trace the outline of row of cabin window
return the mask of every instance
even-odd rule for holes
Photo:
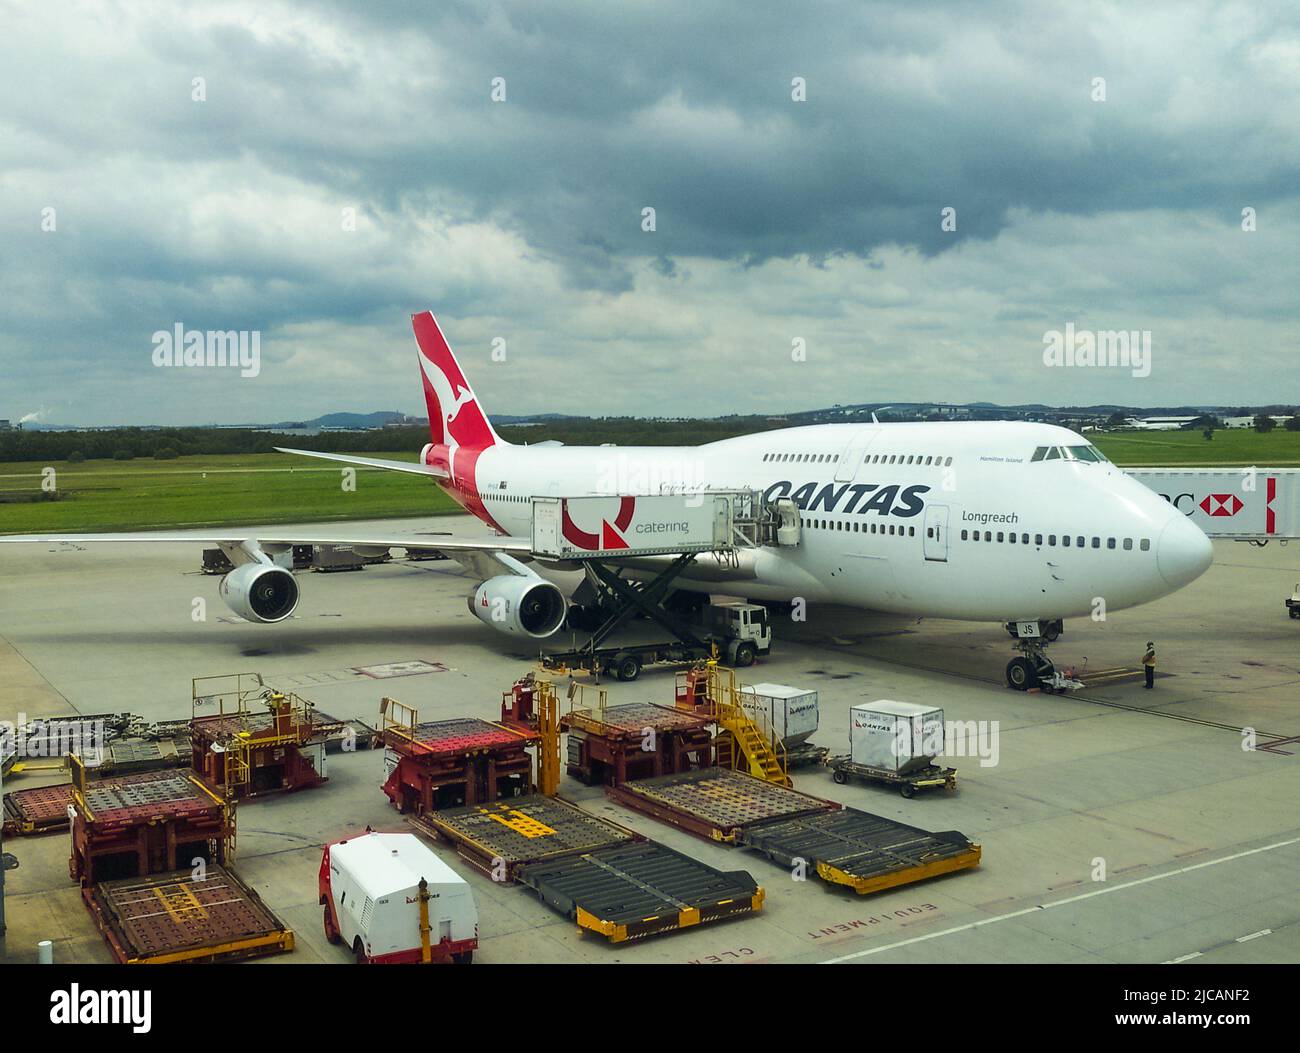
[[[952,456],[884,454],[866,454],[863,463],[900,464],[931,466],[952,466]],[[782,454],[770,453],[763,456],[763,462],[796,462],[819,463],[837,463],[840,455],[824,454]]]
[[[837,463],[839,459],[839,454],[828,454],[792,453],[784,454],[771,453],[763,455],[763,462],[795,462],[818,463]]]
[[[1017,534],[1013,532],[1005,533],[999,530],[994,538],[994,532],[985,530],[982,537],[983,542],[1017,543]],[[1132,550],[1135,541],[1131,538],[1118,539],[1111,537],[1105,539],[1107,549],[1113,550],[1120,547],[1126,551]],[[961,540],[981,541],[981,531],[962,529]],[[1057,534],[1046,535],[1046,542],[1049,547],[1057,546],[1058,542]],[[1074,547],[1085,548],[1088,540],[1085,536],[1077,536]],[[1151,540],[1143,538],[1139,542],[1140,551],[1149,551]],[[1061,535],[1060,542],[1062,547],[1071,547],[1071,535]],[[1091,538],[1091,548],[1100,550],[1102,538],[1095,536]],[[1030,535],[1022,532],[1019,536],[1020,544],[1030,544]],[[1044,534],[1035,534],[1033,543],[1040,546],[1044,544]]]
[[[859,521],[828,520],[819,518],[806,521],[807,525],[814,529],[837,530],[835,531],[880,534],[887,534],[897,536],[916,536],[916,526],[903,527],[903,525],[878,523],[874,522],[866,523]]]
[[[905,455],[867,454],[863,463],[873,463],[903,464],[923,466],[952,466],[952,456]]]

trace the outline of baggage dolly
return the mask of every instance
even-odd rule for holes
[[[827,760],[826,764],[830,768],[833,781],[843,786],[853,776],[897,787],[900,794],[905,798],[912,798],[919,789],[942,787],[948,791],[956,788],[956,769],[943,767],[933,764],[902,774],[887,768],[881,768],[855,763],[847,756],[836,756]]]

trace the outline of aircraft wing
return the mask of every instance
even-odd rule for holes
[[[487,577],[503,573],[525,573],[516,560],[530,558],[531,545],[529,539],[509,536],[461,537],[430,532],[405,535],[374,535],[368,536],[248,530],[220,528],[215,530],[31,535],[0,535],[0,545],[21,543],[68,544],[113,543],[197,544],[220,547],[236,565],[256,558],[257,548],[272,555],[296,545],[346,545],[367,555],[378,555],[392,548],[432,548],[455,560],[471,572]]]
[[[445,469],[417,462],[401,461],[363,457],[344,454],[318,452],[276,447],[277,452],[316,458],[364,467],[388,470],[445,479],[450,475]]]

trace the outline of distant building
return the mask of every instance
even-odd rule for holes
[[[1224,426],[1228,428],[1249,428],[1254,426],[1255,416],[1250,416],[1230,417],[1222,419]],[[1278,425],[1284,425],[1286,421],[1291,419],[1291,415],[1271,415],[1271,419]]]

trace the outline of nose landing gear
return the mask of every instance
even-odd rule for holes
[[[1057,678],[1056,670],[1046,653],[1047,646],[1058,638],[1063,631],[1063,622],[1059,619],[1047,621],[1011,622],[1006,625],[1008,633],[1016,640],[1016,646],[1022,656],[1013,659],[1006,667],[1006,681],[1011,688],[1022,691],[1047,685],[1054,685]]]

